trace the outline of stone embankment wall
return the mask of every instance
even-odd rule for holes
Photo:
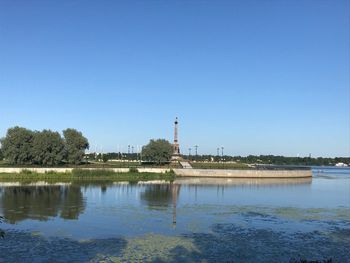
[[[244,170],[204,169],[173,169],[173,170],[177,176],[190,177],[197,177],[230,178],[299,178],[312,177],[312,173],[311,170]],[[75,168],[20,168],[0,167],[0,173],[19,173],[25,170],[37,173],[55,172],[60,173],[70,173]],[[162,168],[138,168],[139,173],[163,173],[170,172],[172,169]],[[91,170],[102,169],[111,170],[115,172],[122,173],[129,172],[129,168],[79,168],[85,170]]]
[[[137,168],[140,173],[144,172],[149,173],[164,173],[169,172],[172,170],[169,168]]]
[[[312,170],[235,170],[213,169],[174,169],[174,171],[177,176],[192,177],[203,177],[226,178],[299,178],[312,177]]]
[[[291,185],[312,184],[312,177],[294,178],[231,178],[209,177],[178,177],[174,180],[173,184],[186,185],[201,185],[216,186],[220,185],[229,186],[264,185],[271,185],[269,186],[278,185]]]

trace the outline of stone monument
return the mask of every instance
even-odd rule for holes
[[[174,124],[174,137],[173,150],[173,154],[171,160],[173,161],[177,161],[181,160],[180,152],[180,148],[178,140],[178,118],[176,117]]]

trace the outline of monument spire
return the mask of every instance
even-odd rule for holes
[[[174,141],[173,145],[174,149],[173,154],[173,159],[178,159],[180,156],[180,150],[178,138],[178,118],[176,117],[174,124]]]

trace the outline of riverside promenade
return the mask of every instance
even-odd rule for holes
[[[165,173],[170,172],[172,169],[177,177],[194,177],[217,178],[303,178],[312,177],[312,170],[261,170],[247,169],[241,170],[219,169],[181,169],[159,168],[137,168],[138,172],[143,173]],[[71,173],[74,168],[22,168],[0,167],[0,173],[20,173],[25,170],[26,171],[30,171],[36,173],[48,173],[52,172],[61,173]],[[78,168],[81,170],[106,170],[113,171],[117,173],[126,173],[131,170],[128,168]]]

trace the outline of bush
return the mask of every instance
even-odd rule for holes
[[[73,169],[72,172],[73,176],[83,177],[96,176],[110,176],[116,174],[113,170],[103,169],[94,169],[90,170],[80,169]]]
[[[26,169],[22,169],[21,172],[21,174],[27,174],[25,175],[32,174],[34,173],[30,170]]]
[[[130,167],[129,170],[130,173],[138,173],[139,172],[137,168],[135,167]]]

